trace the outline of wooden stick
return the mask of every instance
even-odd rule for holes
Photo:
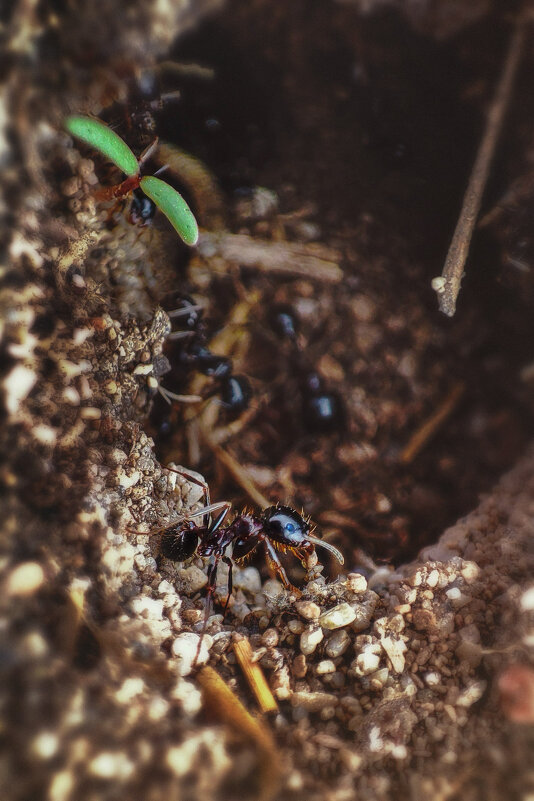
[[[258,801],[268,801],[273,798],[280,782],[280,774],[281,758],[275,747],[272,737],[266,726],[252,716],[233,692],[213,668],[206,666],[197,675],[197,679],[201,687],[204,704],[204,708],[208,714],[214,717],[230,730],[237,738],[248,742],[255,747],[258,754],[258,772],[259,788],[257,796]]]
[[[259,491],[244,469],[230,453],[212,441],[203,431],[202,436],[218,461],[224,466],[232,477],[241,487],[256,505],[263,509],[272,505],[268,498]]]
[[[343,272],[337,263],[341,258],[341,254],[337,251],[318,244],[306,244],[260,240],[244,234],[234,234],[222,232],[212,233],[205,232],[200,235],[198,253],[208,255],[213,269],[217,270],[216,256],[224,261],[243,267],[253,268],[266,273],[285,275],[328,283],[340,283],[343,278]]]
[[[499,82],[489,111],[486,125],[464,197],[461,211],[449,249],[441,276],[432,280],[432,287],[436,291],[440,310],[450,318],[455,314],[457,300],[474,227],[480,208],[483,193],[488,177],[491,163],[511,94],[519,62],[524,48],[525,36],[525,18],[519,17],[513,31]]]
[[[453,411],[457,405],[465,389],[464,382],[458,382],[452,388],[440,405],[434,412],[414,433],[407,444],[401,452],[399,459],[401,463],[407,464],[412,462],[429,441],[437,432],[440,427]]]
[[[264,713],[278,711],[278,705],[267,683],[260,666],[256,663],[252,662],[252,650],[248,639],[244,637],[235,640],[233,647],[237,660],[254,695],[262,712]]]

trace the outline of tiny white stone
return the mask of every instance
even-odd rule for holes
[[[328,610],[321,615],[319,619],[319,623],[322,628],[333,630],[348,625],[354,621],[356,617],[356,612],[348,603],[344,602]]]
[[[300,649],[303,654],[308,655],[312,654],[315,650],[317,646],[322,640],[324,636],[323,632],[321,628],[312,628],[310,627],[303,632],[300,637]]]
[[[329,638],[325,649],[326,655],[332,658],[340,657],[346,650],[350,642],[349,636],[345,629],[335,630]]]
[[[317,675],[325,675],[333,673],[336,671],[336,666],[332,660],[323,660],[318,663],[316,667],[316,671]]]
[[[307,620],[315,620],[319,617],[321,613],[321,609],[315,602],[308,600],[303,600],[295,603],[295,608],[299,615]]]
[[[352,664],[356,673],[363,676],[374,672],[378,669],[380,661],[380,656],[377,654],[370,651],[364,651],[358,655]]]
[[[248,566],[241,570],[235,572],[234,581],[234,585],[236,588],[240,588],[252,594],[255,594],[260,591],[262,587],[260,574],[256,567]]]
[[[520,606],[522,610],[527,612],[534,610],[534,585],[528,589],[521,595],[520,602]]]
[[[119,704],[129,704],[136,696],[141,694],[145,687],[144,681],[139,677],[131,677],[126,679],[116,693],[115,697]]]
[[[36,562],[27,562],[21,564],[14,568],[8,576],[6,586],[6,592],[9,597],[18,596],[28,596],[33,594],[40,589],[44,582],[45,578],[43,568]]]
[[[178,578],[180,587],[185,594],[191,595],[197,592],[205,586],[206,586],[208,580],[205,572],[194,565],[191,565],[178,571]]]
[[[53,757],[57,752],[59,745],[59,741],[58,737],[54,732],[48,731],[43,731],[36,735],[32,743],[32,750],[34,754],[38,759],[47,760]]]
[[[141,473],[135,470],[129,477],[126,473],[122,473],[119,478],[119,483],[123,488],[127,489],[133,486],[138,483],[141,478]]]
[[[434,588],[437,586],[439,579],[439,572],[437,569],[433,569],[428,576],[426,582],[428,587]]]
[[[273,599],[280,595],[285,591],[281,583],[275,579],[268,579],[263,586],[263,593],[265,597],[269,599]]]
[[[88,767],[89,773],[103,779],[126,779],[134,772],[134,765],[123,752],[102,752],[91,760]]]
[[[5,403],[8,413],[13,415],[17,413],[21,403],[27,396],[35,384],[37,379],[37,375],[35,371],[22,365],[16,365],[9,373],[6,377],[3,382],[5,393]]]
[[[446,279],[442,276],[436,276],[431,281],[431,286],[434,291],[439,294],[443,294],[445,290],[446,283]]]
[[[176,658],[179,675],[186,676],[190,674],[192,670],[200,639],[199,635],[193,632],[184,632],[174,639],[172,646],[172,654]],[[202,664],[206,663],[209,657],[209,651],[212,645],[212,639],[209,635],[205,635],[202,640],[202,644],[198,655],[197,664]]]

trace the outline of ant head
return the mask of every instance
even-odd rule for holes
[[[310,525],[305,519],[294,510],[289,507],[283,506],[274,506],[264,510],[262,514],[262,521],[265,534],[275,542],[285,546],[298,548],[309,543],[309,537]]]
[[[297,549],[309,553],[313,552],[315,545],[320,546],[329,551],[343,565],[344,559],[340,551],[332,545],[312,535],[310,531],[310,523],[290,507],[282,506],[276,506],[265,509],[262,515],[262,521],[265,534],[277,545],[290,549]]]

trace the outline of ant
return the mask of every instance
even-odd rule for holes
[[[192,298],[184,295],[179,298],[180,307],[168,313],[171,318],[182,318],[183,329],[169,334],[168,341],[184,341],[172,361],[179,370],[180,366],[185,373],[193,369],[213,379],[213,384],[206,397],[212,397],[218,394],[220,403],[225,410],[228,418],[235,419],[248,408],[252,393],[250,382],[246,376],[233,373],[232,363],[229,358],[215,354],[206,347],[207,338],[206,324],[203,318],[203,309],[194,302]],[[164,390],[168,395],[172,398],[174,394]]]
[[[341,565],[345,562],[343,556],[337,548],[313,535],[310,521],[290,507],[282,505],[270,506],[257,515],[247,510],[235,515],[230,523],[224,524],[232,505],[226,501],[210,504],[208,485],[185,471],[167,467],[172,472],[184,477],[203,488],[205,507],[173,523],[147,532],[131,531],[140,535],[161,534],[159,554],[175,562],[183,562],[196,555],[210,560],[208,565],[205,616],[195,662],[196,663],[207,624],[216,587],[217,568],[220,560],[229,566],[228,592],[224,608],[225,615],[233,588],[232,564],[243,565],[259,547],[263,548],[269,566],[280,580],[286,590],[300,596],[302,592],[290,583],[277,552],[292,553],[300,560],[304,568],[308,569],[311,557],[315,552],[315,546],[320,546],[331,552]],[[202,523],[194,522],[197,517],[202,517]],[[231,557],[226,553],[232,547]]]
[[[310,430],[326,433],[343,428],[345,423],[345,411],[342,400],[339,394],[328,390],[324,381],[318,372],[311,366],[302,346],[299,342],[298,329],[298,323],[290,306],[285,304],[279,304],[272,308],[270,315],[271,326],[279,338],[285,339],[291,346],[291,363],[299,381],[302,407],[302,415],[305,426]]]

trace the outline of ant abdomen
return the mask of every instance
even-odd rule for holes
[[[197,550],[199,539],[198,533],[199,529],[195,524],[190,522],[186,523],[181,522],[178,524],[170,527],[164,530],[161,539],[159,549],[161,555],[173,561],[182,562],[187,560],[193,556]]]

